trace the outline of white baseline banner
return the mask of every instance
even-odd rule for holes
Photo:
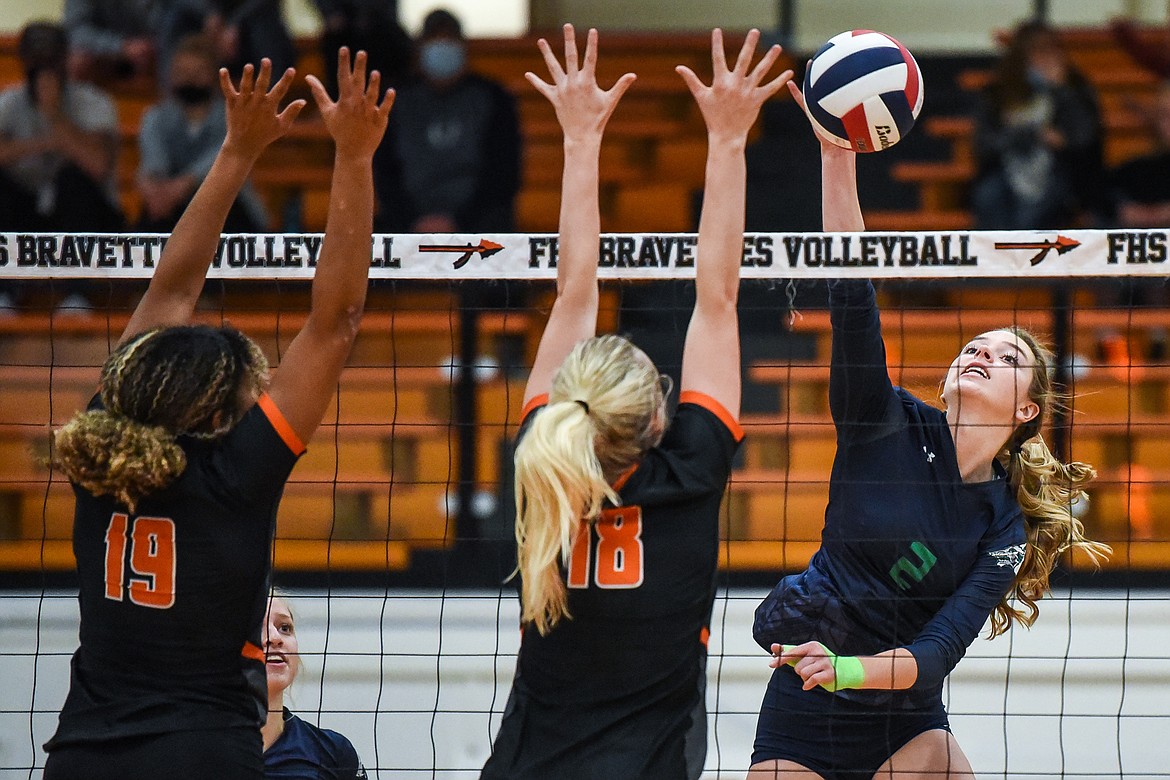
[[[1170,275],[1167,249],[1169,230],[1086,230],[1022,232],[968,231],[952,232],[774,233],[745,234],[741,277],[768,279],[863,278],[1045,278]],[[376,234],[371,242],[371,279],[555,279],[558,243],[556,234],[502,234],[478,235]],[[62,234],[0,233],[0,279],[150,278],[163,253],[168,236],[157,234]],[[310,279],[322,252],[323,234],[300,234],[230,234],[221,237],[207,277],[223,279]],[[610,279],[692,279],[699,259],[696,234],[663,234],[605,234],[599,243],[599,277]]]

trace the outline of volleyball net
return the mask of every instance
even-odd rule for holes
[[[1057,353],[1057,380],[1070,397],[1044,433],[1056,454],[1094,464],[1100,476],[1076,511],[1090,536],[1115,548],[1100,574],[1082,557],[1064,560],[1036,627],[974,644],[947,684],[952,727],[981,778],[1162,777],[1170,763],[1170,674],[1170,378],[1167,231],[1074,231],[745,235],[740,309],[746,438],[729,484],[721,517],[720,584],[709,648],[707,778],[744,776],[758,708],[770,669],[751,637],[751,611],[780,574],[802,569],[819,544],[836,440],[827,402],[830,332],[824,285],[829,278],[873,278],[878,288],[891,379],[930,403],[961,344],[982,332],[1018,323],[1043,336]],[[552,235],[376,235],[372,242],[369,298],[362,328],[331,409],[290,479],[278,517],[273,579],[290,591],[306,666],[287,704],[304,718],[349,736],[373,777],[474,777],[486,758],[506,701],[519,640],[515,585],[505,582],[514,565],[511,458],[527,374],[554,295],[558,240]],[[0,779],[37,776],[69,680],[68,663],[77,641],[76,591],[71,589],[73,496],[66,479],[46,466],[51,430],[83,408],[161,254],[165,235],[0,235],[0,484]],[[692,234],[616,234],[602,237],[598,262],[603,294],[598,331],[627,333],[676,383],[692,301],[697,238]],[[257,340],[274,366],[305,320],[321,234],[224,235],[197,313],[199,321],[232,324]]]

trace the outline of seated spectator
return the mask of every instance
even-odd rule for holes
[[[170,96],[147,111],[143,118],[139,134],[140,163],[138,173],[138,184],[143,209],[136,228],[145,232],[170,232],[210,169],[226,135],[225,101],[218,99],[218,71],[214,51],[208,39],[196,34],[181,41],[173,55],[171,67]],[[225,226],[225,232],[258,232],[267,229],[268,218],[261,200],[250,184],[246,183],[229,214]]]
[[[398,22],[396,0],[313,0],[322,18],[321,52],[324,63],[325,85],[332,96],[336,94],[337,53],[343,45],[353,51],[366,50],[368,69],[380,71],[382,87],[400,87],[410,75],[413,59],[413,43],[409,35]]]
[[[0,92],[0,231],[45,232],[117,232],[125,226],[117,199],[114,176],[118,141],[118,124],[113,100],[92,85],[69,80],[65,71],[69,45],[64,28],[53,23],[35,22],[26,26],[19,36],[19,54],[26,76],[25,82]],[[57,285],[68,295],[61,305],[70,308],[88,308],[87,302],[77,297],[82,287]],[[17,303],[19,287],[7,285],[0,290],[0,310],[10,311]]]
[[[1102,162],[1102,131],[1096,96],[1090,84],[1068,59],[1055,32],[1039,22],[1026,22],[1017,28],[987,90],[976,124],[976,150],[979,166],[971,201],[978,229],[1046,229],[1073,226],[1081,209],[1092,204],[1094,196],[1099,191]]]
[[[1170,49],[1167,44],[1170,37],[1163,32],[1160,41],[1152,41],[1142,36],[1138,27],[1128,20],[1119,18],[1111,21],[1111,28],[1115,40],[1141,67],[1160,78],[1170,78]]]
[[[437,10],[426,16],[416,49],[421,79],[399,89],[389,129],[374,161],[375,184],[379,203],[378,228],[387,232],[445,233],[464,232],[510,232],[514,224],[514,201],[520,185],[521,143],[515,99],[499,83],[468,72],[466,44],[460,23],[449,11]]]
[[[160,46],[161,50],[163,83],[168,82],[170,66],[169,58],[178,42],[190,35],[201,33],[209,37],[216,55],[217,65],[227,67],[233,73],[238,72],[246,63],[257,63],[266,56],[272,63],[273,73],[279,74],[296,65],[296,49],[282,16],[281,0],[169,0],[160,25]]]
[[[1154,151],[1127,161],[1109,172],[1106,189],[1108,205],[1104,220],[1107,224],[1124,228],[1164,228],[1170,224],[1170,81],[1161,86],[1151,113],[1158,146]],[[1131,277],[1120,280],[1101,280],[1102,285],[1097,288],[1099,302],[1105,305],[1170,305],[1170,288],[1165,277]],[[1116,295],[1107,295],[1105,291],[1117,287]]]
[[[284,693],[293,683],[301,667],[299,648],[292,611],[286,599],[278,594],[270,598],[262,636],[265,650],[269,705],[267,720],[262,728],[265,778],[291,780],[314,778],[337,780],[365,780],[367,774],[353,745],[346,737],[335,731],[316,727],[299,718],[284,707]]]
[[[66,0],[63,12],[63,24],[68,33],[70,43],[69,72],[74,79],[103,83],[114,80],[154,75],[160,8],[159,0]]]

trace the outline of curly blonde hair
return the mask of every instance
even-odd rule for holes
[[[1018,426],[997,457],[1006,471],[1024,515],[1027,540],[1024,559],[1010,591],[991,614],[991,638],[1003,633],[1016,621],[1030,627],[1039,615],[1037,601],[1050,591],[1050,577],[1061,555],[1073,549],[1082,550],[1098,563],[1112,552],[1110,546],[1085,538],[1083,523],[1072,513],[1072,505],[1086,499],[1085,487],[1096,477],[1095,468],[1082,462],[1063,463],[1052,454],[1040,433],[1046,417],[1059,402],[1052,375],[1053,355],[1033,334],[1022,328],[1013,326],[1001,329],[1013,334],[1030,348],[1034,357],[1029,396],[1040,408],[1036,417]],[[1024,607],[1018,610],[1011,603],[1017,599]]]
[[[255,342],[233,328],[197,325],[156,329],[137,335],[117,347],[103,365],[100,383],[102,409],[82,412],[54,433],[51,463],[62,470],[71,481],[96,495],[110,495],[133,511],[141,498],[170,484],[186,468],[186,457],[176,440],[180,435],[214,439],[232,428],[246,410],[244,399],[255,399],[267,378],[267,361]]]

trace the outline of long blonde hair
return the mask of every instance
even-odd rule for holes
[[[1086,500],[1085,488],[1097,475],[1092,465],[1077,461],[1064,464],[1050,452],[1040,432],[1048,413],[1059,403],[1052,376],[1053,355],[1027,330],[1016,327],[1002,328],[1029,346],[1034,356],[1033,373],[1028,396],[1040,407],[1036,417],[1018,427],[998,455],[1024,514],[1027,540],[1024,559],[1010,591],[995,608],[991,616],[991,638],[1005,632],[1015,620],[1030,628],[1038,616],[1037,601],[1050,591],[1050,576],[1061,554],[1079,548],[1097,564],[1113,551],[1108,545],[1086,539],[1082,522],[1073,514],[1072,504]],[[1024,606],[1020,610],[1011,605],[1016,599]]]
[[[611,483],[659,441],[665,426],[663,389],[658,371],[633,344],[621,336],[606,335],[587,339],[577,344],[556,373],[547,406],[531,422],[515,453],[517,570],[522,578],[522,623],[532,623],[545,635],[568,613],[566,584],[560,566],[568,563],[573,541],[581,523],[595,521],[605,500],[619,501]]]
[[[267,374],[267,361],[257,345],[233,327],[175,326],[143,332],[120,345],[104,363],[99,387],[103,409],[79,413],[54,434],[51,463],[62,470],[69,479],[95,495],[111,495],[133,511],[141,497],[167,486],[185,470],[186,458],[176,439],[180,434],[213,439],[233,427],[246,409],[240,399],[258,395]]]

